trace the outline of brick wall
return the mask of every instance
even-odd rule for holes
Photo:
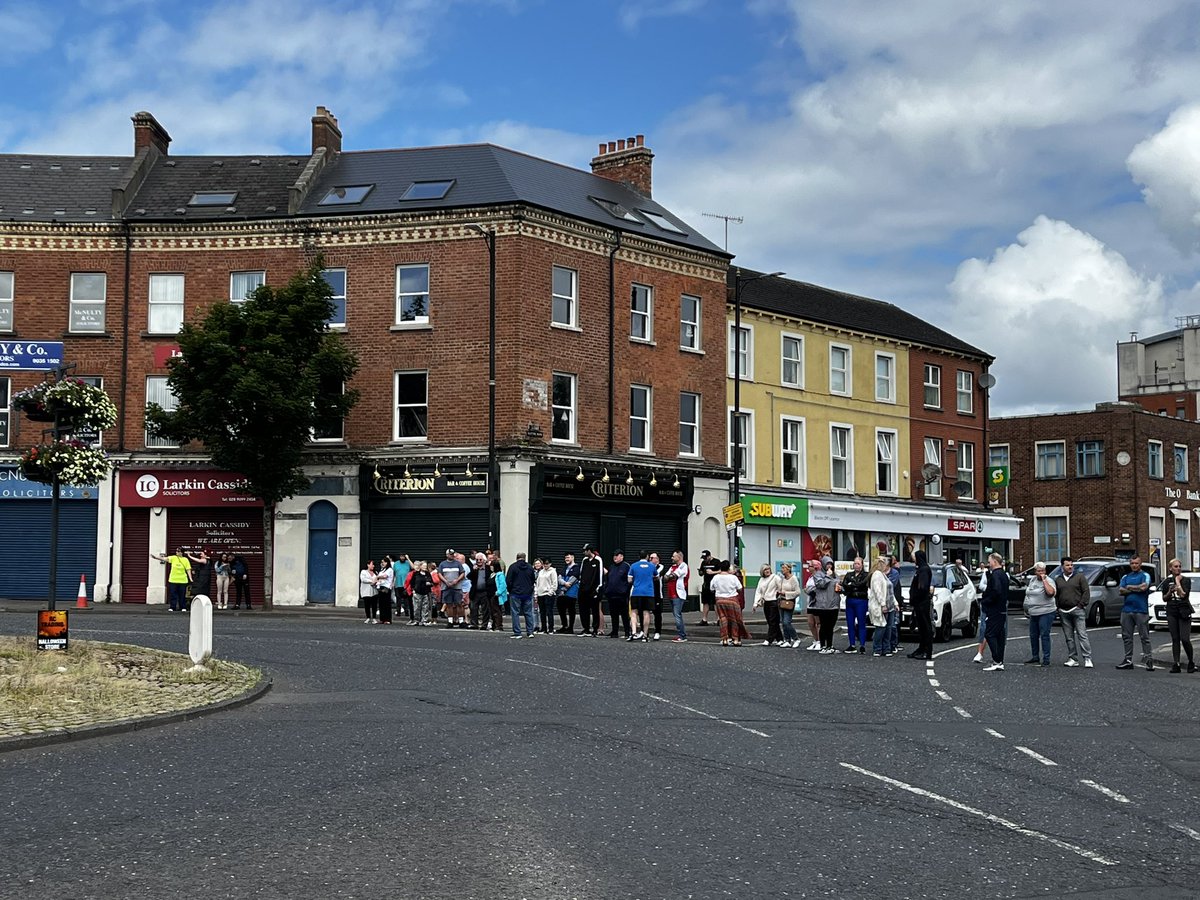
[[[924,442],[927,437],[940,439],[942,443],[942,499],[977,506],[983,501],[984,477],[987,464],[987,450],[984,438],[984,393],[977,387],[983,371],[983,362],[914,346],[909,352],[910,446],[914,499],[921,499],[922,493],[920,471],[925,459]],[[958,500],[951,487],[958,478],[958,447],[964,440],[974,445],[974,486],[973,499]],[[941,368],[941,401],[938,407],[925,406],[925,368],[927,364]],[[959,370],[971,372],[973,388],[971,413],[962,413],[957,410],[956,387],[957,374]],[[949,441],[955,442],[954,451],[949,448]]]

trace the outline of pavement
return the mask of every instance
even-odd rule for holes
[[[1122,644],[1115,629],[1093,631],[1096,669],[1066,669],[1059,636],[1051,668],[1020,666],[1028,645],[1021,620],[1013,620],[1008,671],[988,674],[970,662],[974,641],[939,644],[931,662],[757,647],[723,648],[703,640],[683,645],[545,636],[530,640],[463,630],[364,626],[360,620],[252,613],[215,618],[215,654],[265,669],[274,689],[257,702],[215,716],[91,740],[13,751],[0,762],[0,897],[164,897],[669,898],[762,897],[996,898],[1069,897],[1110,900],[1195,897],[1200,847],[1200,727],[1196,714],[1200,676],[1115,670]],[[179,650],[187,645],[187,617],[143,611],[72,617],[74,636]],[[24,615],[2,614],[0,632],[24,631]]]

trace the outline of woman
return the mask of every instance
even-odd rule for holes
[[[739,597],[742,586],[738,578],[731,573],[730,561],[722,559],[718,566],[718,574],[713,577],[712,584],[720,628],[721,646],[741,646],[743,640],[751,637],[744,623]]]
[[[411,592],[414,617],[414,623],[423,626],[430,626],[435,625],[432,617],[432,581],[427,561],[414,562],[408,585]]]
[[[392,604],[394,584],[394,575],[393,562],[390,556],[385,555],[381,563],[381,568],[376,581],[376,591],[377,615],[376,624],[392,624]]]
[[[861,556],[855,556],[852,571],[845,574],[836,589],[845,595],[846,616],[849,645],[843,652],[848,653],[865,653],[868,601],[869,575],[864,569],[864,563]]]
[[[1037,561],[1034,574],[1030,579],[1026,589],[1023,607],[1029,619],[1029,634],[1031,650],[1031,658],[1024,664],[1050,666],[1051,648],[1051,632],[1056,610],[1056,603],[1053,599],[1056,591],[1054,582],[1047,577],[1045,562]],[[1041,650],[1041,657],[1039,661],[1039,642]]]
[[[815,611],[818,621],[818,628],[821,654],[832,654],[838,652],[833,646],[833,637],[839,612],[839,597],[836,588],[838,586],[832,558],[825,555],[809,581],[807,588],[810,598],[809,608]]]
[[[503,613],[508,597],[508,592],[504,565],[500,558],[495,558],[490,565],[491,575],[489,579],[489,610],[491,614],[493,630],[500,632],[503,627]]]
[[[872,568],[868,589],[868,614],[874,630],[873,645],[873,657],[891,656],[889,632],[889,620],[891,612],[896,608],[896,602],[887,572],[890,567],[887,557],[880,557]]]
[[[821,650],[820,635],[820,621],[816,611],[811,604],[813,577],[822,569],[819,560],[814,559],[805,564],[807,575],[804,587],[806,602],[804,603],[809,631],[812,637],[812,642],[806,649],[810,651],[817,651]]]
[[[768,628],[767,640],[763,641],[763,646],[783,646],[783,636],[780,626],[780,613],[778,603],[778,596],[780,592],[780,578],[773,573],[770,564],[764,564],[760,569],[760,577],[756,588],[753,609],[763,608]]]
[[[373,560],[368,560],[365,566],[360,572],[360,603],[365,611],[366,617],[364,624],[373,624],[375,620],[376,604],[376,581],[377,577]]]
[[[229,588],[231,577],[231,560],[229,554],[222,554],[215,563],[218,609],[227,609]]]
[[[1166,617],[1172,643],[1173,666],[1169,671],[1176,674],[1181,672],[1180,659],[1181,644],[1185,651],[1188,661],[1187,671],[1193,674],[1196,670],[1190,636],[1193,609],[1190,603],[1191,579],[1181,574],[1182,565],[1180,559],[1171,559],[1168,564],[1168,575],[1159,586],[1159,590],[1166,603]]]
[[[539,617],[539,630],[546,635],[553,632],[556,593],[558,588],[558,573],[549,558],[544,558],[539,561],[540,565],[535,578],[535,594]]]
[[[790,563],[782,563],[779,575],[779,584],[778,603],[781,629],[783,637],[783,647],[799,648],[800,643],[797,632],[793,625],[793,617],[798,599],[804,596],[798,580],[794,574]]]

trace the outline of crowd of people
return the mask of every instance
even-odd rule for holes
[[[252,609],[248,566],[243,555],[219,552],[214,549],[201,547],[195,552],[186,552],[178,546],[173,554],[157,553],[150,556],[168,567],[168,592],[169,612],[188,611],[192,597],[203,595],[211,598],[212,582],[215,576],[216,588],[214,608],[224,610],[229,608],[229,598],[231,586],[234,593],[233,609]]]

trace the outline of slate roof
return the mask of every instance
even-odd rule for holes
[[[770,312],[944,350],[991,361],[994,357],[893,304],[778,276],[765,277],[752,281],[745,280],[762,274],[751,269],[730,269],[728,282],[732,297],[738,271],[744,279],[740,298],[743,307]]]
[[[287,215],[289,190],[300,176],[309,160],[309,156],[166,156],[158,159],[129,206],[130,220],[146,219],[184,221],[190,220],[275,218]],[[189,202],[196,192],[226,192],[237,193],[232,203],[215,206],[190,206]]]
[[[0,154],[0,220],[49,222],[54,220],[68,222],[111,221],[112,189],[118,186],[132,161],[132,157],[94,157]]]

